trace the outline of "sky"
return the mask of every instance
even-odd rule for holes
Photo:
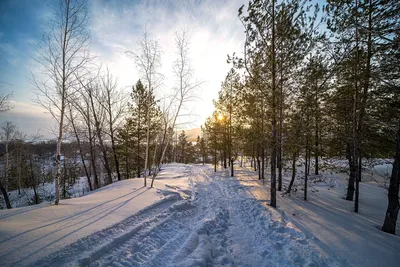
[[[137,50],[137,41],[142,35],[145,28],[151,33],[151,38],[158,40],[162,50],[162,73],[165,79],[159,91],[167,90],[174,85],[172,66],[176,57],[175,32],[184,29],[188,30],[190,41],[190,57],[196,79],[203,82],[198,92],[199,99],[190,106],[196,116],[195,121],[185,127],[192,128],[200,127],[213,110],[212,100],[217,98],[220,85],[231,66],[226,61],[228,53],[242,55],[244,39],[244,30],[237,16],[237,10],[241,5],[246,4],[247,0],[159,0],[138,1],[128,0],[89,0],[88,5],[90,19],[88,27],[91,35],[91,52],[103,66],[107,66],[118,82],[118,86],[128,94],[132,85],[140,78],[132,59],[126,56],[125,52]],[[12,101],[13,109],[0,115],[0,124],[7,120],[14,122],[21,131],[29,135],[38,133],[44,138],[54,138],[53,130],[55,123],[46,111],[35,103],[36,93],[29,80],[32,74],[37,74],[38,68],[36,59],[35,45],[39,40],[44,27],[52,14],[52,6],[57,1],[49,0],[0,0],[0,93],[13,93]]]

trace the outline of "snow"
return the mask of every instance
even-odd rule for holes
[[[34,194],[34,190],[31,188],[21,188],[20,193],[16,189],[8,192],[11,205],[14,208],[24,207],[33,204]],[[68,190],[68,194],[70,198],[74,198],[83,196],[89,192],[89,188],[86,177],[79,177],[76,181]],[[54,182],[50,183],[42,183],[38,185],[37,192],[40,197],[42,202],[47,202],[47,204],[54,200],[55,192],[55,186]],[[6,207],[2,194],[0,197],[0,203],[2,207]]]
[[[155,182],[156,189],[142,187],[143,179],[134,179],[118,182],[79,198],[63,200],[59,206],[42,205],[0,211],[0,265],[67,266],[87,265],[94,266],[297,266],[342,266],[343,260],[325,253],[316,244],[313,237],[303,232],[286,216],[271,208],[265,206],[265,201],[258,200],[252,196],[252,189],[244,183],[252,177],[242,170],[242,175],[237,178],[230,178],[225,171],[214,174],[211,166],[171,164],[164,167]]]
[[[382,161],[372,165],[363,172],[363,180],[360,184],[360,209],[358,214],[353,212],[354,202],[344,200],[346,192],[348,174],[330,169],[324,171],[318,176],[310,175],[309,180],[308,202],[303,200],[304,188],[303,168],[299,169],[299,173],[294,186],[295,192],[290,195],[278,194],[278,208],[286,219],[287,218],[308,237],[314,240],[315,244],[327,255],[339,261],[341,265],[364,266],[399,266],[400,258],[400,236],[396,236],[385,233],[380,230],[383,222],[387,206],[387,191],[382,185],[376,181],[377,174],[370,175],[376,170],[391,169],[388,163]],[[260,201],[269,200],[269,180],[264,187],[255,173],[247,168],[237,172],[238,177],[254,197]],[[291,174],[288,172],[283,175],[284,187],[288,184]],[[344,162],[334,161],[338,165],[344,166]],[[400,224],[398,220],[397,229],[400,229]]]
[[[142,187],[143,179],[131,179],[112,184],[85,196],[78,198],[62,200],[59,206],[55,206],[45,203],[39,205],[0,211],[0,265],[27,265],[60,249],[84,237],[95,233],[122,221],[130,216],[161,199],[156,190]]]

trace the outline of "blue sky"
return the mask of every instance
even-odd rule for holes
[[[237,9],[248,1],[242,0],[227,1],[223,0],[163,1],[89,0],[88,6],[90,18],[89,28],[91,35],[91,52],[98,57],[100,63],[109,67],[112,73],[118,80],[119,87],[128,91],[130,86],[139,78],[133,61],[124,54],[128,50],[135,50],[137,40],[141,35],[145,26],[151,33],[153,38],[158,40],[162,49],[162,72],[165,77],[163,85],[160,90],[168,90],[173,84],[172,66],[175,56],[174,32],[184,28],[188,29],[191,45],[190,55],[196,77],[204,83],[199,94],[201,98],[192,109],[199,119],[189,127],[199,127],[213,110],[211,99],[216,98],[221,83],[230,67],[226,62],[226,55],[242,51],[244,36],[242,27],[237,17]],[[13,110],[0,116],[0,123],[11,119],[24,133],[31,134],[39,131],[44,138],[51,138],[54,122],[46,112],[32,101],[36,96],[28,78],[39,69],[35,59],[34,45],[39,41],[43,29],[52,13],[52,5],[57,1],[49,0],[0,0],[0,91],[5,93],[13,92]]]

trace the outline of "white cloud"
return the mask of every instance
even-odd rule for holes
[[[199,115],[199,119],[194,126],[198,127],[213,110],[212,99],[217,98],[220,85],[230,67],[226,62],[227,55],[235,52],[240,55],[242,51],[244,36],[242,26],[237,17],[237,10],[245,1],[241,0],[233,1],[153,1],[136,2],[126,1],[94,1],[91,14],[93,43],[95,53],[100,56],[104,63],[109,65],[110,69],[117,78],[122,88],[134,84],[138,77],[133,61],[126,56],[124,52],[135,49],[137,40],[141,35],[145,26],[151,31],[152,37],[159,40],[163,53],[162,72],[165,77],[163,90],[167,90],[173,86],[174,80],[172,72],[172,66],[175,56],[174,32],[183,28],[188,29],[191,41],[190,54],[197,78],[205,82],[200,93],[201,100],[197,102],[193,112]]]

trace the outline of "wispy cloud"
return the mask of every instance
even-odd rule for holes
[[[193,67],[198,78],[205,82],[200,95],[202,100],[197,103],[193,113],[199,114],[199,119],[195,126],[199,126],[212,111],[212,99],[217,97],[217,93],[221,83],[230,67],[226,62],[227,55],[236,52],[240,54],[244,38],[242,27],[237,17],[237,9],[246,1],[219,1],[207,0],[205,1],[141,1],[137,2],[127,1],[97,1],[93,2],[91,15],[94,52],[101,56],[102,60],[111,66],[109,67],[119,79],[121,86],[132,85],[138,78],[134,62],[125,56],[124,51],[137,49],[136,44],[145,27],[152,33],[152,37],[159,40],[163,53],[162,59],[163,63],[162,72],[165,77],[163,90],[167,90],[172,87],[175,79],[172,75],[172,66],[175,59],[175,32],[183,28],[188,30],[191,41],[191,56]]]
[[[202,1],[194,0],[180,1],[158,0],[140,1],[122,0],[117,1],[101,0],[91,0],[89,6],[91,41],[91,49],[103,66],[107,65],[118,80],[119,86],[128,92],[130,87],[139,79],[134,63],[124,52],[137,50],[137,41],[145,27],[152,33],[152,37],[158,40],[163,50],[162,61],[162,72],[165,77],[162,91],[167,91],[174,85],[175,79],[172,73],[172,66],[176,57],[174,37],[174,32],[184,28],[188,30],[191,41],[191,59],[197,78],[205,82],[199,95],[203,99],[183,112],[191,110],[198,115],[198,121],[192,126],[199,126],[212,111],[212,99],[216,98],[221,83],[230,67],[226,62],[226,55],[234,52],[241,53],[244,38],[243,29],[237,17],[237,9],[247,0],[206,0]],[[2,120],[15,118],[22,128],[35,132],[35,127],[45,129],[51,124],[50,116],[33,104],[31,100],[35,98],[35,94],[31,92],[32,87],[29,82],[30,70],[37,71],[37,62],[34,61],[35,51],[31,46],[39,40],[41,30],[46,27],[45,20],[51,13],[50,6],[54,1],[29,0],[19,1],[0,1],[0,9],[5,10],[0,16],[0,80],[5,83],[0,86],[0,90],[7,92],[13,91],[16,109],[1,118]]]

